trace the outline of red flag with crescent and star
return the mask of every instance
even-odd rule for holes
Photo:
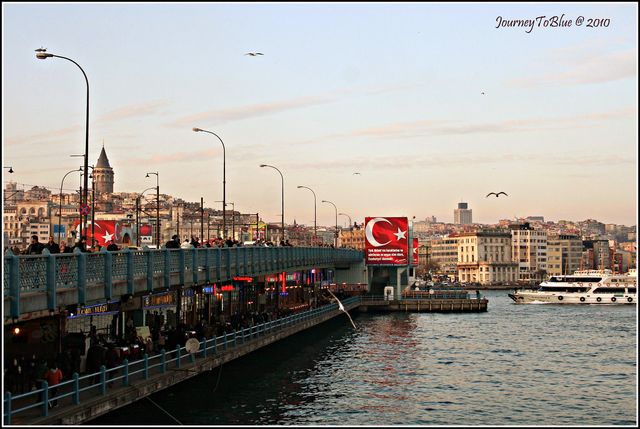
[[[115,242],[117,241],[116,236],[117,222],[112,220],[96,220],[93,229],[95,232],[95,242],[101,246],[106,247],[111,241]],[[92,227],[90,219],[87,223],[87,230],[84,234],[87,238],[87,243],[91,246],[92,240]],[[75,220],[74,225],[77,232],[79,233],[79,222]]]
[[[365,243],[366,265],[408,265],[408,251],[409,247],[408,240],[408,221],[407,217],[365,217]]]

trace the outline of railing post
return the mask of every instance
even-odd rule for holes
[[[240,253],[238,250],[240,250],[240,248],[235,247],[237,248],[232,248],[234,249],[235,261],[235,269],[234,273],[236,276],[240,275],[240,257],[239,259]]]
[[[143,356],[144,362],[144,370],[143,375],[144,373],[144,379],[147,380],[149,376],[149,370],[148,355],[146,352]]]
[[[126,260],[127,282],[127,294],[134,295],[134,272],[133,255],[133,251],[127,247],[124,251]]]
[[[7,391],[6,393],[5,391],[5,401],[4,412],[5,410],[4,423],[6,425],[10,425],[11,423],[11,392]]]
[[[153,283],[154,261],[154,256],[152,251],[146,245],[143,249],[147,265],[147,279],[146,277],[147,291],[149,292],[153,291]]]
[[[185,250],[181,248],[179,250],[179,283],[181,286],[184,285],[185,281]]]
[[[86,303],[86,265],[87,257],[86,253],[81,252],[79,248],[74,248],[74,254],[77,259],[78,257],[78,283],[77,287],[78,291],[78,304],[83,305]]]
[[[112,299],[112,279],[113,267],[112,265],[113,257],[112,253],[108,251],[103,247],[100,253],[104,260],[104,280],[105,282],[104,287],[104,291],[105,299],[108,301]]]
[[[224,350],[227,350],[227,334],[225,331],[224,336]]]
[[[220,282],[221,276],[221,256],[222,250],[219,246],[216,250],[216,280]]]
[[[74,392],[73,397],[73,401],[74,405],[79,405],[80,403],[80,398],[79,381],[79,377],[78,373],[74,372],[73,375],[73,388]]]
[[[44,249],[42,254],[47,256],[46,291],[47,289],[47,307],[49,311],[55,311],[57,305],[56,304],[57,297],[56,294],[56,257],[50,254],[48,249]]]
[[[170,289],[171,285],[170,283],[171,263],[171,252],[169,249],[165,248],[163,249],[164,263],[164,284],[165,288]]]
[[[192,283],[195,285],[199,284],[198,283],[198,253],[200,250],[194,247],[191,251],[192,257]]]
[[[42,387],[43,391],[42,395],[43,399],[42,411],[42,415],[46,417],[48,414],[49,393],[48,388],[48,383],[46,380],[42,382]]]
[[[217,352],[217,338],[214,333],[213,342],[213,353],[216,354]]]
[[[176,347],[177,357],[176,364],[177,362],[177,368],[180,368],[181,366],[181,348],[179,343]]]
[[[100,367],[100,375],[101,391],[102,395],[106,395],[106,368],[103,364]]]
[[[211,281],[211,275],[210,271],[211,261],[211,248],[207,247],[205,247],[205,281],[208,283],[212,282]]]
[[[123,361],[124,368],[123,372],[124,372],[123,382],[123,386],[129,386],[129,363],[128,359],[125,358]]]
[[[164,348],[162,349],[161,350],[161,372],[164,374],[166,371],[166,352]]]
[[[10,312],[13,319],[19,318],[20,314],[20,273],[19,260],[18,256],[14,255],[11,250],[7,250],[5,258],[6,262],[8,259],[9,275],[9,291],[11,300],[10,303]]]
[[[233,340],[234,348],[237,347],[237,334],[235,329],[234,328],[233,335]]]
[[[206,345],[207,341],[206,337],[202,339],[202,343],[203,345],[202,350],[203,358],[206,358],[207,356],[207,349]]]

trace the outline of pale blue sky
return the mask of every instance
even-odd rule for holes
[[[468,202],[476,222],[491,223],[516,216],[543,215],[550,221],[594,218],[607,223],[635,224],[637,215],[637,5],[631,3],[605,4],[443,4],[377,3],[12,4],[3,2],[3,164],[16,170],[10,177],[3,168],[3,181],[58,187],[65,173],[83,162],[67,155],[84,153],[85,83],[79,68],[64,59],[36,60],[34,49],[43,46],[51,53],[75,59],[87,73],[90,85],[90,164],[96,162],[103,141],[116,178],[115,191],[139,192],[155,184],[155,177],[145,179],[146,171],[159,171],[161,192],[219,208],[222,197],[222,148],[215,136],[190,131],[194,126],[215,131],[226,145],[226,199],[242,212],[259,212],[266,221],[280,221],[280,176],[273,169],[259,168],[262,163],[278,166],[285,178],[285,221],[312,224],[314,195],[296,185],[308,186],[316,192],[318,225],[333,225],[336,215],[328,200],[360,223],[367,216],[433,216],[450,223],[458,201]],[[569,28],[496,28],[496,18],[523,19],[563,14],[575,24]],[[610,19],[608,28],[576,27],[576,17]],[[509,198],[484,198],[489,191],[507,191]],[[265,56],[244,56],[250,51],[263,52]]]

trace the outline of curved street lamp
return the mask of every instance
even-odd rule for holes
[[[310,188],[305,186],[298,185],[297,188],[304,188],[309,190],[313,193],[314,197],[314,243],[312,244],[317,244],[317,221],[316,200],[316,195],[314,191]]]
[[[284,218],[284,181],[283,176],[280,170],[274,166],[265,164],[261,164],[260,167],[269,167],[275,169],[280,174],[281,178],[282,187],[281,192],[281,205],[282,203],[281,212],[281,225],[283,237],[283,240],[286,239],[285,229]]]
[[[78,171],[82,171],[82,170],[81,166],[80,168],[72,170],[66,173],[63,177],[61,182],[59,198],[59,212],[58,233],[58,244],[62,243],[61,242],[61,221],[62,199],[62,193],[63,185],[64,181],[68,174]]]
[[[336,205],[332,202],[327,200],[322,200],[323,203],[328,203],[333,205],[335,210],[335,226],[334,243],[334,247],[336,248],[338,247],[337,245],[338,231],[337,218],[338,214]]]
[[[156,175],[156,179],[157,184],[156,189],[156,201],[157,205],[156,210],[156,245],[158,250],[160,247],[160,220],[159,211],[160,207],[159,200],[159,176],[158,172],[150,172],[146,174],[147,179],[148,178],[150,174]]]
[[[35,50],[36,52],[36,57],[43,60],[52,57],[65,59],[75,64],[82,72],[86,82],[87,93],[86,114],[85,146],[84,159],[84,171],[88,172],[88,161],[89,139],[89,82],[86,74],[80,65],[72,59],[62,56],[47,53],[45,48],[40,48]],[[88,204],[88,174],[84,174],[84,184],[82,200],[84,204]],[[87,215],[81,215],[81,229],[86,232]]]
[[[226,203],[225,205],[226,198],[225,194],[226,182],[226,151],[224,143],[220,137],[214,132],[194,127],[192,130],[195,132],[205,132],[213,135],[219,139],[222,145],[223,149],[223,235],[225,239],[227,232],[226,229]]]
[[[140,246],[139,237],[139,217],[140,205],[140,201],[142,197],[145,192],[157,188],[151,187],[142,191],[138,197],[136,199],[136,246],[138,247]]]
[[[348,217],[349,221],[349,228],[351,231],[352,225],[351,217],[348,214],[344,213],[338,213],[339,215],[343,215],[347,217]]]

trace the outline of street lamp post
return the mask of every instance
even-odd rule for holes
[[[314,243],[312,244],[317,244],[317,220],[316,199],[316,195],[314,191],[310,188],[305,186],[298,185],[297,188],[304,188],[309,190],[313,193],[314,197],[314,235],[313,239]]]
[[[80,171],[82,171],[82,168],[78,168],[70,171],[65,174],[62,179],[60,188],[59,201],[59,212],[58,233],[58,244],[60,244],[61,240],[61,221],[62,199],[62,190],[64,181],[67,175],[73,172]]]
[[[332,202],[327,200],[322,200],[323,203],[329,203],[334,206],[335,212],[335,226],[334,243],[334,247],[337,248],[338,231],[338,227],[337,218],[338,214],[336,205]]]
[[[223,149],[223,236],[226,236],[226,203],[225,205],[226,197],[226,151],[224,143],[220,137],[216,134],[214,132],[194,127],[192,130],[195,132],[205,132],[213,135],[219,139],[222,145]]]
[[[235,206],[234,202],[225,203],[222,201],[214,201],[217,202],[223,202],[223,203],[225,206],[225,213],[226,211],[226,206],[228,205],[232,205],[232,240],[235,240]]]
[[[43,60],[50,57],[61,58],[69,61],[75,64],[82,72],[86,82],[87,95],[86,112],[85,142],[84,163],[84,170],[85,174],[84,179],[84,186],[83,190],[82,203],[87,204],[88,200],[88,161],[89,139],[89,82],[86,74],[80,65],[72,59],[62,56],[47,53],[45,48],[40,48],[35,50],[36,52],[36,57]],[[87,214],[81,216],[81,224],[83,224],[82,230],[86,231]]]
[[[283,240],[286,239],[285,229],[284,218],[285,217],[284,212],[284,181],[282,173],[279,169],[274,166],[265,164],[261,164],[260,167],[269,167],[275,169],[280,174],[281,178],[281,206],[282,204],[281,211],[281,225],[283,237]]]
[[[159,249],[160,247],[160,220],[159,211],[160,207],[159,200],[159,176],[158,172],[150,172],[146,174],[147,179],[148,178],[150,173],[151,174],[156,175],[157,182],[156,191],[156,227],[156,248]]]
[[[13,173],[14,171],[11,166],[9,167],[3,167],[3,169],[7,169],[9,170],[8,173]],[[74,171],[76,171],[75,169]]]
[[[349,230],[351,230],[352,226],[352,222],[351,218],[348,214],[344,213],[338,213],[339,215],[343,215],[347,217],[348,217],[349,221]]]
[[[139,231],[139,221],[140,203],[141,199],[144,193],[149,190],[155,189],[154,187],[150,187],[141,192],[139,196],[136,199],[136,246],[138,247],[140,246]]]

